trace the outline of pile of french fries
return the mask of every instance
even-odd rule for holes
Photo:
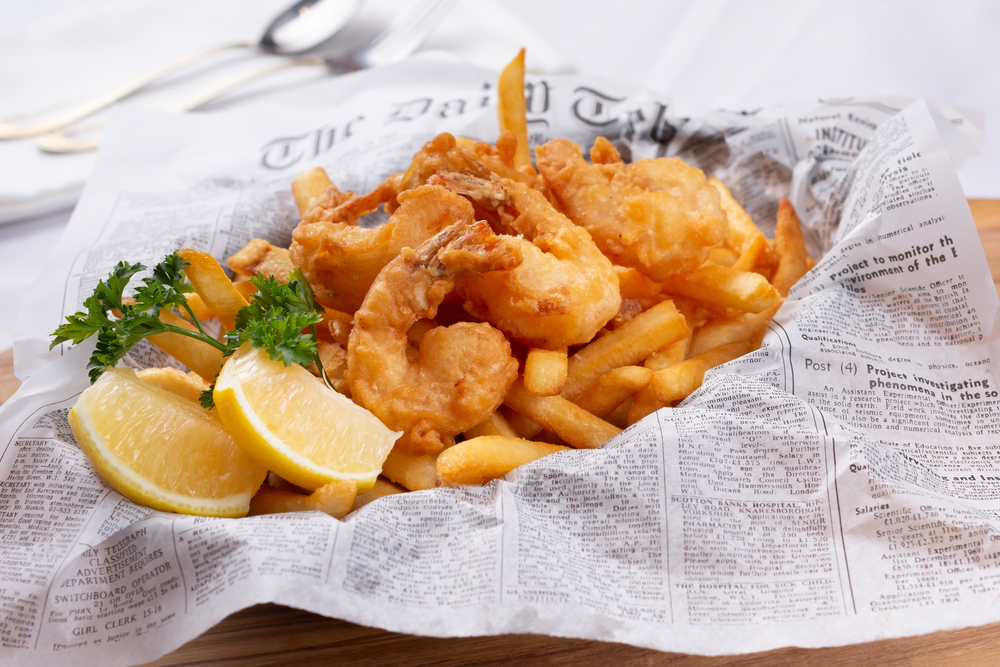
[[[701,385],[706,371],[759,348],[768,325],[794,283],[812,267],[796,213],[787,199],[780,202],[774,239],[768,239],[720,181],[708,179],[717,190],[730,227],[724,244],[712,249],[709,259],[696,270],[657,283],[631,268],[617,267],[623,301],[622,311],[590,343],[573,350],[524,349],[522,374],[510,389],[501,408],[438,455],[416,455],[396,447],[385,462],[381,478],[370,492],[355,497],[346,484],[331,485],[309,494],[272,475],[251,506],[251,514],[316,509],[340,516],[382,495],[454,484],[484,484],[527,462],[567,448],[597,448],[627,426],[662,408],[676,405]],[[186,249],[180,255],[189,262],[188,275],[197,292],[189,301],[199,319],[214,317],[228,329],[254,289],[248,278],[259,273],[285,279],[294,268],[288,251],[256,238],[226,261],[237,277],[231,282],[211,255]],[[517,137],[516,167],[533,171],[528,147],[523,50],[500,76],[498,109],[501,131],[509,130]],[[206,344],[169,333],[151,340],[198,374],[195,378],[181,374],[173,379],[193,391],[215,377],[224,359]],[[328,310],[318,343],[324,367],[339,392],[350,393],[344,375],[352,314]],[[301,214],[331,185],[322,169],[302,173],[293,184],[293,195]],[[179,326],[192,326],[178,316],[163,312],[162,317]]]

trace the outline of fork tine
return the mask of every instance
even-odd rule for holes
[[[383,65],[401,60],[416,51],[434,29],[452,8],[456,0],[418,0],[406,11],[398,16],[387,29],[374,40],[364,58],[368,65]]]

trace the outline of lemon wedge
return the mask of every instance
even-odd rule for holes
[[[83,392],[69,415],[70,424],[80,447],[95,468],[113,488],[135,502],[159,510],[207,516],[235,517],[247,515],[251,497],[264,480],[267,471],[240,449],[218,418],[195,403],[139,379],[130,368],[108,369],[90,388]]]
[[[359,494],[366,491],[373,485],[390,450],[401,432],[390,431],[372,413],[325,386],[322,381],[297,364],[285,366],[279,361],[270,360],[266,352],[245,343],[225,364],[216,383],[214,398],[221,419],[238,444],[252,457],[285,480],[308,490],[313,490],[338,480],[357,482]]]

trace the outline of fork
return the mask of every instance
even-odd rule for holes
[[[267,68],[217,81],[194,93],[160,103],[153,108],[178,112],[190,111],[239,87],[285,69],[304,66],[324,66],[337,75],[398,62],[414,53],[449,12],[457,0],[417,0],[385,29],[368,43],[343,56],[334,58],[310,56],[297,58]],[[35,144],[48,153],[74,153],[95,150],[100,144],[100,139],[74,139],[74,135],[89,133],[104,127],[107,121],[95,121],[76,125],[36,137]]]

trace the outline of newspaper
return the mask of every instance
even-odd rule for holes
[[[84,369],[90,346],[48,351],[49,335],[121,258],[152,264],[177,247],[194,246],[223,259],[255,236],[286,245],[298,218],[288,187],[296,173],[322,165],[341,188],[363,191],[404,165],[425,140],[442,131],[488,140],[496,136],[494,73],[456,65],[405,64],[329,86],[343,94],[321,107],[322,86],[301,106],[257,106],[227,113],[177,116],[134,110],[116,113],[97,166],[47,272],[27,300],[18,322],[17,371],[27,382],[0,410],[0,660],[5,665],[122,665],[154,660],[246,606],[269,601],[396,632],[451,636],[529,632],[621,642],[668,651],[714,654],[839,645],[1000,621],[1000,476],[997,293],[952,162],[976,150],[966,116],[943,104],[886,98],[821,101],[692,119],[672,119],[665,99],[614,83],[575,76],[528,78],[529,132],[534,143],[562,135],[588,146],[599,133],[612,139],[628,159],[678,155],[720,178],[770,234],[779,196],[790,196],[803,220],[816,267],[795,286],[757,351],[719,368],[680,406],[651,414],[597,450],[572,450],[545,457],[483,487],[443,488],[382,498],[339,521],[317,512],[227,520],[159,513],[135,505],[104,484],[77,448],[65,415],[88,382]],[[137,366],[167,363],[152,347],[139,345],[128,361]]]

